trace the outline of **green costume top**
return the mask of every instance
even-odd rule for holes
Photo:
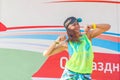
[[[68,44],[68,52],[71,57],[70,58],[66,63],[65,67],[70,70],[76,72],[84,74],[91,73],[92,73],[93,61],[94,56],[93,53],[92,48],[92,44],[90,40],[88,38],[86,34],[84,34],[80,37],[79,38],[80,42],[73,42],[69,41]]]

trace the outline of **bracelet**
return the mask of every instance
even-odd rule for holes
[[[93,29],[96,29],[96,24],[94,22],[92,25]]]
[[[59,42],[57,41],[55,41],[55,44],[59,44]]]

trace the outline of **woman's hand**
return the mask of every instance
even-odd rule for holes
[[[55,41],[59,43],[60,43],[66,40],[66,36],[64,35],[62,35],[58,37]]]
[[[86,33],[90,31],[92,28],[92,26],[91,25],[87,25],[84,29],[84,33],[85,31]]]
[[[59,36],[48,48],[43,54],[43,55],[47,57],[53,55],[62,51],[66,49],[67,48],[62,46],[64,45],[62,43],[66,40],[66,36]]]

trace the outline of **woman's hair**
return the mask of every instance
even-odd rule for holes
[[[79,42],[79,36],[75,35],[78,34],[73,30],[71,30],[67,28],[66,31],[67,31],[68,39],[67,41]]]
[[[68,29],[68,27],[71,23],[72,24],[77,21],[78,22],[82,22],[82,18],[77,18],[73,16],[69,17],[64,21],[64,26],[66,29],[68,37],[68,40],[67,41],[79,42],[79,36],[75,34],[78,34],[73,30]]]

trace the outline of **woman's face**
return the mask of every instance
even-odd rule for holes
[[[68,29],[73,30],[76,32],[79,32],[80,30],[80,26],[78,22],[77,21],[75,22],[74,23],[69,25],[68,28]]]

